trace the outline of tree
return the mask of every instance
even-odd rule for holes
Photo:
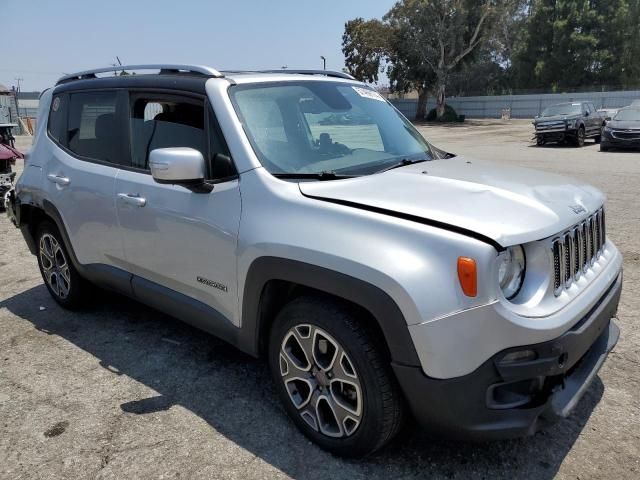
[[[445,103],[446,87],[452,73],[461,66],[461,62],[468,56],[475,52],[488,40],[491,33],[491,21],[504,2],[483,0],[479,1],[459,0],[405,0],[397,3],[385,17],[397,30],[397,34],[410,53],[421,60],[435,76],[434,92],[436,99],[438,119],[444,113]]]
[[[378,77],[382,65],[389,53],[389,41],[391,33],[389,26],[376,19],[366,21],[362,18],[357,18],[346,22],[345,31],[342,38],[343,52],[345,56],[345,64],[348,72],[359,80],[373,83],[378,81]]]
[[[453,72],[460,68],[464,60],[472,56],[488,41],[492,33],[492,21],[499,17],[513,1],[503,0],[401,0],[383,17],[382,21],[357,19],[347,22],[343,39],[343,51],[347,59],[347,68],[358,78],[369,80],[376,77],[382,65],[386,63],[391,86],[396,91],[417,90],[419,95],[417,118],[424,117],[427,93],[432,89],[436,97],[438,118],[444,113],[446,86]],[[375,75],[370,74],[375,70]]]
[[[523,40],[514,55],[513,68],[515,84],[520,88],[534,88],[560,90],[607,85],[620,85],[626,83],[625,71],[640,73],[640,58],[633,45],[638,42],[638,0],[532,0],[529,10],[529,16],[523,32]]]

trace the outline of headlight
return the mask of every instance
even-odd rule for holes
[[[607,125],[605,125],[603,130],[608,133],[611,132],[612,129]]]
[[[571,120],[568,120],[567,123],[567,127],[571,129],[574,128],[575,128],[577,120],[575,119]]]
[[[526,260],[524,250],[520,245],[514,247],[510,247],[500,255],[499,259],[498,274],[498,281],[505,298],[512,299],[519,291],[522,285],[524,278],[526,266]]]

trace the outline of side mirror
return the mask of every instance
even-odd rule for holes
[[[150,152],[149,164],[152,176],[157,183],[166,184],[178,184],[190,188],[200,190],[205,184],[204,180],[205,174],[205,162],[202,153],[192,148],[181,147],[165,148],[155,149]]]

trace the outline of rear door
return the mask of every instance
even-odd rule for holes
[[[215,163],[218,154],[229,154],[219,129],[204,97],[183,93],[173,94],[133,91],[130,94],[129,117],[131,136],[132,166],[118,172],[115,190],[118,217],[126,259],[127,270],[133,274],[210,306],[229,319],[235,320],[238,303],[236,281],[236,252],[241,206],[238,176],[235,172],[217,171]],[[196,193],[182,186],[156,183],[150,173],[148,164],[149,154],[154,148],[189,147],[200,151],[208,162],[209,180],[215,185],[210,193]]]
[[[114,203],[115,179],[118,166],[128,162],[127,135],[125,124],[126,95],[115,90],[82,91],[59,94],[53,97],[48,125],[49,136],[54,142],[50,142],[43,166],[43,172],[45,195],[59,211],[79,262],[83,264],[97,264],[118,265],[124,256]]]
[[[593,131],[594,137],[601,134],[603,119],[597,110],[592,102],[589,102],[590,112],[591,110],[590,116],[592,120],[593,124]]]
[[[586,118],[587,132],[586,132],[588,136],[594,136],[599,134],[600,128],[600,121],[595,109],[595,108],[591,102],[586,102],[585,106],[589,114]]]

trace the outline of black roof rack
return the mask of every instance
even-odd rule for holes
[[[56,84],[57,85],[76,80],[97,78],[96,74],[102,73],[117,72],[129,70],[156,70],[161,74],[165,74],[186,73],[207,76],[217,78],[221,78],[225,76],[217,70],[210,67],[198,65],[164,64],[149,64],[145,65],[129,65],[106,67],[98,68],[65,75],[58,80]]]

